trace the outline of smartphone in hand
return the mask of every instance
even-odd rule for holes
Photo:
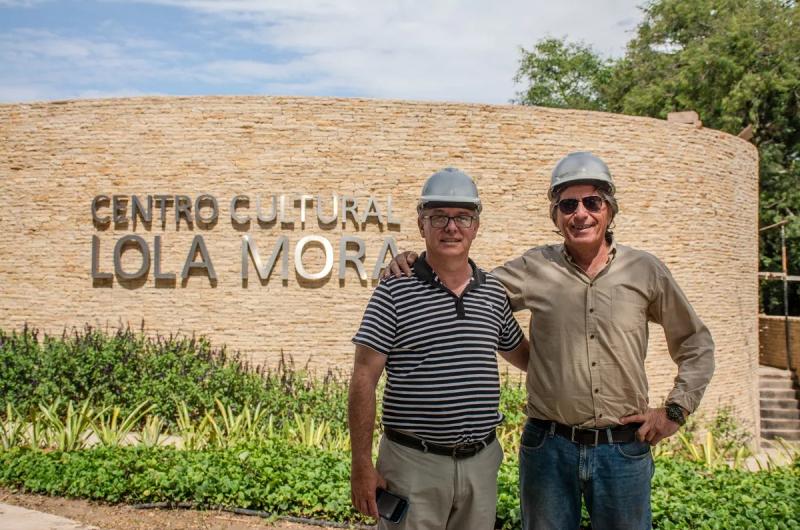
[[[380,517],[385,519],[393,523],[397,523],[401,521],[407,512],[409,504],[408,500],[379,487],[376,491],[376,501]]]

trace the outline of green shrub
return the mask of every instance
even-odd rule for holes
[[[50,403],[60,399],[66,402],[79,402],[89,399],[103,406],[119,406],[123,414],[130,414],[136,406],[146,400],[154,405],[154,412],[171,424],[177,419],[177,402],[185,402],[194,418],[215,407],[215,397],[238,413],[246,403],[261,403],[265,413],[281,417],[312,412],[317,416],[343,428],[346,424],[346,387],[337,374],[330,372],[319,380],[302,370],[295,370],[290,362],[282,361],[274,371],[254,368],[243,362],[238,354],[230,354],[224,349],[214,349],[206,338],[166,337],[149,338],[125,328],[110,334],[91,328],[64,334],[60,337],[43,336],[40,340],[38,331],[26,327],[20,332],[0,332],[0,408],[9,402],[21,411],[35,410],[39,403]]]
[[[521,372],[516,372],[512,375],[506,373],[501,380],[501,385],[500,402],[499,407],[505,418],[505,423],[509,425],[518,426],[520,436],[522,431],[522,427],[527,418],[525,407],[527,400],[527,393],[524,384],[524,375],[520,376]]]
[[[254,446],[246,446],[221,450],[183,451],[172,448],[151,449],[140,447],[106,448],[69,452],[47,452],[19,449],[0,453],[0,484],[22,488],[28,491],[53,495],[85,498],[115,503],[188,502],[200,507],[222,506],[256,509],[287,515],[338,520],[361,520],[350,506],[349,483],[349,455],[343,452],[335,453],[273,440]]]
[[[349,505],[349,454],[344,451],[323,450],[277,440],[268,440],[261,443],[219,450],[185,451],[168,448],[121,447],[65,452],[47,452],[18,449],[0,453],[0,484],[39,493],[92,499],[115,503],[188,502],[200,507],[222,506],[258,509],[279,514],[318,518],[342,522],[364,520]],[[656,528],[703,528],[716,529],[743,528],[800,529],[800,462],[766,471],[751,472],[723,467],[712,470],[679,458],[662,458],[657,461],[652,493],[653,521]],[[516,455],[507,455],[499,474],[498,518],[505,528],[519,528],[518,476]]]
[[[690,528],[724,529],[737,528],[800,529],[800,459],[792,465],[774,468],[768,471],[752,472],[721,466],[709,471],[705,466],[680,459],[661,458],[657,461],[653,484],[652,498],[654,527],[667,529]]]

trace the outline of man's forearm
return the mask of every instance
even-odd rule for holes
[[[385,487],[385,481],[377,472],[372,461],[372,442],[376,413],[376,389],[378,380],[385,364],[385,360],[381,355],[362,346],[357,346],[353,373],[350,383],[348,406],[349,430],[350,428],[352,462],[351,469],[351,497],[354,507],[363,514],[378,518],[378,513],[375,496],[376,487]]]
[[[714,345],[709,333],[705,328],[702,333],[698,333],[689,340],[685,341],[673,357],[678,365],[678,371],[673,389],[669,394],[666,401],[675,403],[681,406],[690,413],[695,411],[710,381],[715,369],[714,352]]]
[[[360,379],[354,374],[349,393],[349,402],[348,413],[353,467],[368,465],[372,465],[372,439],[374,430],[376,411],[375,387]]]

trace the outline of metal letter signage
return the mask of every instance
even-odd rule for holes
[[[366,285],[368,280],[367,257],[372,255],[364,238],[341,234],[338,241],[332,242],[330,236],[304,233],[294,244],[288,235],[279,233],[275,239],[274,231],[288,230],[292,233],[313,226],[315,216],[319,228],[326,231],[353,228],[362,232],[373,225],[381,231],[399,229],[400,221],[394,214],[392,196],[383,198],[335,193],[324,194],[303,192],[295,194],[248,195],[239,193],[226,200],[231,227],[239,232],[247,232],[241,238],[240,277],[242,285],[247,289],[251,262],[262,285],[267,285],[279,259],[281,284],[287,285],[291,258],[298,278],[317,282],[331,278],[335,259],[339,265],[336,275],[342,285],[350,277],[357,277],[361,285]],[[174,230],[178,232],[215,229],[221,217],[220,202],[213,194],[203,193],[195,196],[179,194],[126,195],[122,194],[98,194],[91,199],[90,209],[92,221],[98,233],[92,236],[90,275],[95,287],[110,287],[114,281],[126,283],[127,288],[136,288],[147,282],[151,269],[153,281],[160,287],[175,286],[176,273],[162,270],[165,241],[163,234],[153,234],[151,259],[151,247],[143,237],[135,233],[123,234],[114,243],[110,262],[104,261],[101,251],[101,233],[112,227],[115,232],[123,231],[156,230],[153,223],[155,212],[160,220],[161,231]],[[207,278],[214,285],[218,278],[211,258],[212,253],[202,235],[194,234],[180,274],[182,288],[186,287],[194,271]],[[377,281],[386,261],[398,253],[394,236],[384,236],[373,265],[370,256],[371,280]],[[308,246],[317,246],[323,253],[323,266],[317,271],[309,270],[303,256]],[[142,260],[135,271],[123,268],[122,257],[130,249],[137,250]],[[270,249],[269,259],[263,262],[255,237]],[[268,231],[274,234],[265,241],[252,231]],[[168,216],[175,225],[167,227]],[[107,272],[112,264],[114,273]]]

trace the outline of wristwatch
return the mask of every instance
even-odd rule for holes
[[[681,406],[675,403],[669,403],[665,405],[666,414],[668,419],[681,426],[685,424],[686,419],[685,419],[683,410]]]

